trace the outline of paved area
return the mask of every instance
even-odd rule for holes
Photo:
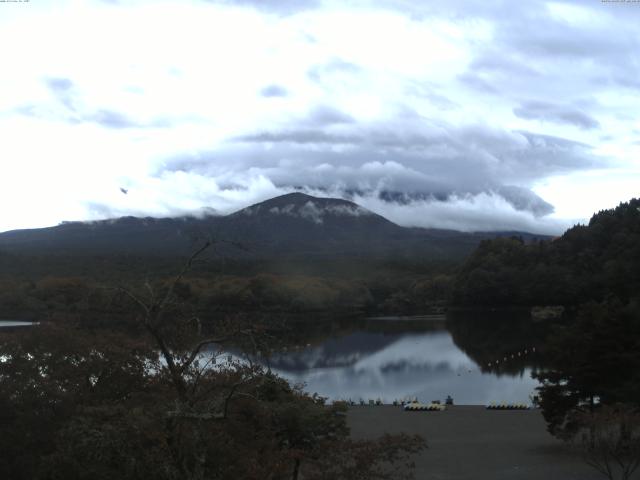
[[[587,466],[580,457],[546,432],[544,420],[539,410],[523,410],[492,411],[479,406],[453,406],[442,412],[405,412],[400,407],[386,406],[357,406],[350,408],[347,418],[354,438],[371,438],[386,433],[417,433],[426,438],[429,448],[415,458],[416,468],[415,478],[419,480],[456,480],[460,479],[489,480],[601,480],[605,478],[591,467]]]

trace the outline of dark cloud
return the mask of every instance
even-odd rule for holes
[[[510,185],[503,185],[484,192],[492,195],[499,196],[508,203],[516,210],[530,213],[537,218],[550,214],[554,212],[554,207],[529,189]],[[436,203],[434,202],[447,203],[461,194],[460,193],[446,192],[439,192],[435,190],[432,192],[414,192],[383,190],[377,191],[378,198],[387,202],[403,205],[409,205],[419,202]],[[355,190],[346,190],[343,192],[352,199],[356,197],[365,197],[371,194],[371,191]],[[481,192],[475,192],[474,194],[483,193]],[[319,188],[321,191],[325,189]]]
[[[517,210],[530,212],[536,217],[544,216],[554,212],[554,207],[529,189],[510,185],[505,185],[498,187],[495,193],[497,193],[513,206]]]
[[[564,124],[570,124],[583,129],[592,129],[599,128],[600,125],[598,121],[581,111],[570,107],[539,101],[528,101],[513,109],[514,114],[520,118],[547,121]]]
[[[508,131],[492,129],[482,126],[461,127],[432,125],[425,121],[423,125],[416,125],[415,121],[368,126],[356,125],[342,130],[297,128],[260,132],[239,137],[233,141],[245,144],[244,148],[251,150],[259,149],[254,156],[254,165],[273,162],[278,158],[300,158],[303,164],[329,163],[338,166],[352,166],[372,161],[387,162],[391,161],[420,171],[424,170],[444,178],[457,178],[465,175],[460,169],[467,171],[472,168],[472,175],[491,179],[500,176],[518,181],[540,178],[555,173],[593,167],[600,161],[590,154],[590,146],[566,139],[523,131]],[[333,150],[333,146],[349,147],[344,150]],[[267,143],[269,148],[261,149]],[[314,145],[324,147],[319,150]]]
[[[118,129],[125,128],[137,127],[140,126],[123,114],[112,110],[102,109],[94,113],[85,117],[85,120],[94,122],[105,127]]]
[[[272,84],[264,87],[260,92],[262,96],[267,98],[274,97],[285,97],[289,95],[287,89],[282,86],[276,84]]]

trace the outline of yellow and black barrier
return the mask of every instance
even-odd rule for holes
[[[446,409],[445,405],[437,404],[427,404],[413,403],[409,403],[403,406],[405,411],[442,411]]]
[[[493,404],[487,405],[486,409],[493,410],[526,410],[530,409],[530,405],[519,403],[497,403],[499,404],[491,403]]]

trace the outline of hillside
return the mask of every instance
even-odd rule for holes
[[[454,296],[455,303],[469,305],[577,305],[591,300],[600,301],[611,295],[627,300],[640,292],[640,199],[633,199],[615,208],[601,211],[594,215],[587,225],[577,225],[555,240],[534,243],[526,245],[519,241],[505,238],[483,241],[462,267],[456,280]]]
[[[228,257],[259,258],[309,256],[332,257],[344,255],[353,257],[380,256],[415,258],[459,259],[471,252],[481,239],[504,235],[498,232],[482,234],[465,233],[443,230],[402,227],[352,202],[340,199],[314,197],[300,193],[291,193],[253,205],[227,216],[217,216],[169,218],[145,218],[125,217],[117,219],[92,222],[67,222],[55,227],[7,232],[0,234],[0,252],[19,254],[108,255],[181,256],[189,253],[206,238],[243,243],[245,249],[241,250],[223,245],[221,253]]]

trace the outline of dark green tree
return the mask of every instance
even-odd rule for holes
[[[558,437],[566,438],[573,436],[580,423],[578,419],[585,411],[592,412],[598,404],[630,403],[640,405],[640,306],[636,300],[624,303],[617,299],[612,298],[602,303],[591,302],[581,307],[574,322],[556,328],[550,337],[547,347],[548,362],[555,367],[538,371],[536,376],[543,384],[540,388],[541,406],[550,432]]]

